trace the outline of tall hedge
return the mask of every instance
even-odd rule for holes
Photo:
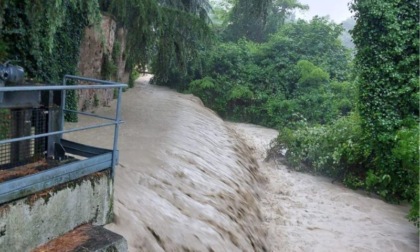
[[[418,160],[419,86],[419,2],[415,0],[402,1],[398,0],[355,0],[351,6],[357,21],[352,33],[357,52],[355,58],[359,81],[359,107],[365,139],[371,150],[369,167],[373,170],[368,174],[367,182],[370,187],[389,199],[412,199],[418,187]]]

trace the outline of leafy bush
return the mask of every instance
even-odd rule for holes
[[[325,83],[329,81],[329,74],[309,61],[305,60],[302,60],[297,63],[297,67],[300,73],[300,78],[298,82],[302,87],[312,88],[316,88],[318,87],[323,83]]]
[[[135,81],[139,78],[140,74],[136,68],[134,68],[130,71],[128,83],[128,88],[133,88],[135,84]]]
[[[361,175],[358,165],[363,164],[367,157],[366,155],[367,151],[362,143],[362,133],[360,125],[360,118],[355,112],[348,116],[340,118],[330,125],[324,125],[310,126],[305,123],[300,125],[295,129],[285,128],[280,130],[277,141],[281,148],[287,149],[286,156],[289,163],[298,170],[304,169],[316,173],[326,175],[341,180],[347,177],[347,182],[356,181],[349,176]]]
[[[419,126],[412,121],[410,126],[401,128],[394,137],[394,143],[390,146],[394,146],[391,150],[392,156],[386,158],[388,163],[392,162],[393,166],[384,168],[376,166],[369,172],[366,180],[367,188],[377,193],[390,201],[413,200],[416,196],[416,190],[418,190],[419,165]],[[373,162],[375,165],[378,161],[374,159]]]
[[[216,89],[216,87],[215,80],[209,77],[205,77],[205,78],[198,80],[196,80],[190,83],[189,90],[192,94],[199,96],[205,104],[214,103],[215,99],[219,93]]]
[[[417,184],[416,193],[416,195],[413,201],[412,202],[412,206],[409,213],[407,217],[408,217],[409,221],[413,222],[414,225],[418,227],[416,228],[420,228],[419,203],[420,199],[419,194],[420,188]]]

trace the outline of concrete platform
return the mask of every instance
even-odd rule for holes
[[[122,236],[112,232],[100,226],[83,225],[66,234],[55,239],[37,248],[32,252],[54,252],[58,251],[65,252],[127,252],[127,242]]]

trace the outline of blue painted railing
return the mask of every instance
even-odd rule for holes
[[[16,138],[0,140],[0,145],[10,143],[39,138],[51,136],[61,136],[67,133],[92,129],[109,126],[114,126],[114,131],[113,146],[112,150],[98,148],[80,144],[62,139],[62,144],[67,152],[79,155],[84,152],[88,158],[84,160],[80,160],[69,163],[30,175],[14,179],[0,183],[0,204],[14,200],[52,187],[67,182],[71,181],[96,172],[106,169],[111,169],[111,176],[114,176],[115,167],[118,163],[118,145],[119,125],[122,123],[121,118],[121,97],[123,88],[128,86],[125,84],[70,75],[66,75],[63,80],[63,85],[29,86],[14,86],[0,87],[0,92],[49,91],[62,91],[61,104],[61,116],[60,129],[56,131]],[[108,89],[110,88],[117,89],[117,104],[114,118],[100,116],[90,113],[65,109],[66,95],[66,90],[97,89]],[[64,130],[64,112],[70,112],[103,119],[111,122]],[[67,80],[84,81],[98,83],[93,85],[67,85]]]

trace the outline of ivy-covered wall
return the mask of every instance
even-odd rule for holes
[[[48,83],[59,83],[65,74],[76,74],[76,69],[78,60],[80,45],[85,27],[99,22],[100,18],[99,7],[97,1],[71,0],[50,0],[46,1],[18,0],[6,0],[1,2],[0,11],[1,20],[0,33],[0,62],[7,60],[16,60],[16,64],[23,66],[26,72],[26,76],[35,82]],[[73,92],[68,92],[68,108],[72,109],[76,109],[76,94]],[[67,114],[67,120],[73,121],[77,120],[75,115]]]
[[[60,83],[65,74],[73,74],[102,79],[115,80],[122,82],[128,82],[128,74],[125,70],[125,36],[118,36],[119,41],[115,43],[115,39],[118,34],[126,35],[122,28],[118,29],[114,20],[110,17],[101,15],[98,1],[70,0],[49,0],[45,1],[15,0],[0,1],[0,63],[9,60],[25,68],[27,79],[34,82],[45,83]],[[112,90],[96,92],[89,90],[85,92],[67,92],[67,108],[74,109],[89,109],[94,106],[105,105],[113,98]],[[77,118],[75,114],[67,114],[65,119],[76,122]]]

